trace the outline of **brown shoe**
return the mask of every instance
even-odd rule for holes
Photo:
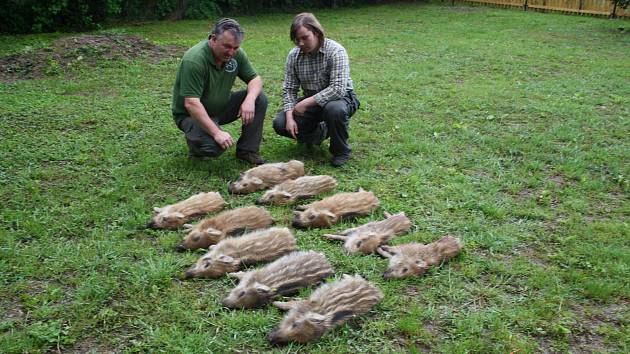
[[[260,165],[265,163],[266,162],[259,154],[255,152],[243,151],[238,151],[237,150],[236,155],[237,158],[250,163],[251,164],[256,165]]]

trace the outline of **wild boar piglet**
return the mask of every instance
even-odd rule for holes
[[[332,328],[342,324],[351,319],[367,312],[384,297],[381,291],[373,284],[358,276],[350,276],[344,274],[341,280],[322,285],[312,293],[308,299],[285,302],[273,302],[274,306],[289,311],[278,326],[268,334],[268,340],[275,345],[290,342],[306,343],[317,340],[326,332]]]
[[[384,212],[386,219],[379,221],[373,221],[357,227],[348,229],[338,234],[324,234],[323,236],[327,238],[341,240],[345,241],[343,248],[347,253],[352,254],[360,253],[365,254],[370,254],[375,252],[377,247],[386,243],[396,236],[408,232],[411,227],[411,222],[404,212],[393,215]]]
[[[270,213],[262,207],[244,207],[223,212],[211,218],[204,219],[195,225],[185,224],[184,227],[188,230],[188,234],[184,238],[177,246],[177,250],[182,251],[189,249],[206,248],[223,240],[226,236],[240,233],[247,230],[259,229],[271,225],[274,221]]]
[[[296,178],[304,175],[304,164],[300,161],[292,160],[288,162],[270,163],[261,165],[250,169],[240,174],[239,179],[228,184],[228,191],[233,194],[246,194],[261,190],[270,187],[287,180]]]
[[[176,229],[196,216],[200,216],[212,212],[220,210],[224,207],[226,203],[219,193],[215,192],[206,192],[197,194],[175,204],[165,206],[160,208],[156,207],[153,209],[154,215],[147,227],[157,229]]]
[[[292,225],[299,228],[316,227],[327,227],[338,222],[343,218],[349,218],[369,214],[379,206],[379,201],[372,192],[364,191],[361,187],[358,192],[350,193],[339,193],[321,200],[302,206],[297,207],[298,211],[294,211],[295,216]]]
[[[338,184],[336,180],[332,177],[327,175],[319,175],[317,176],[305,176],[292,180],[285,181],[275,186],[271,189],[267,191],[257,200],[257,204],[267,204],[284,205],[292,203],[299,199],[308,198],[326,192],[330,191],[336,188]]]
[[[263,306],[276,296],[285,295],[296,293],[299,289],[319,283],[324,279],[330,277],[334,274],[333,269],[324,254],[311,251],[305,252],[292,252],[261,268],[247,272],[227,273],[240,279],[239,283],[222,302],[227,308],[253,308]]]
[[[239,237],[227,238],[215,245],[211,245],[208,252],[198,260],[196,264],[186,271],[185,278],[217,278],[229,272],[237,271],[241,265],[251,264],[257,262],[273,260],[296,249],[296,241],[293,235],[289,229],[285,227],[273,227],[268,229],[258,230]]]
[[[459,239],[449,235],[429,244],[412,243],[393,246],[382,245],[376,251],[383,256],[389,258],[389,264],[387,270],[382,274],[385,279],[398,278],[423,275],[431,266],[439,265],[446,262],[460,253],[462,249],[462,244]]]

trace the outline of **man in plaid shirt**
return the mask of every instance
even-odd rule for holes
[[[353,84],[351,79],[347,52],[339,43],[324,37],[324,30],[312,13],[301,13],[295,17],[291,26],[290,38],[297,45],[289,52],[286,63],[283,90],[283,109],[273,121],[273,126],[277,134],[295,139],[299,142],[317,145],[330,136],[330,151],[333,156],[331,164],[336,167],[343,165],[350,159],[351,149],[348,143],[348,127],[350,118],[359,107],[360,103],[353,91]],[[301,87],[303,96],[298,99],[298,92]]]

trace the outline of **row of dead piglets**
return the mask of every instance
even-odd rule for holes
[[[178,203],[154,210],[155,214],[149,227],[173,229],[183,226],[188,233],[177,246],[178,250],[210,248],[185,274],[186,278],[200,277],[216,278],[226,274],[239,279],[239,283],[222,302],[228,308],[252,308],[264,306],[278,296],[295,294],[299,289],[317,284],[335,274],[324,254],[311,251],[296,251],[296,239],[287,227],[268,227],[274,223],[270,214],[262,207],[247,207],[230,210],[200,221],[197,225],[185,224],[192,218],[222,209],[226,203],[217,191],[195,195]],[[307,342],[318,339],[328,330],[366,312],[383,297],[379,289],[359,276],[344,275],[340,280],[322,285],[307,299],[272,303],[277,307],[288,312],[278,327],[268,334],[268,339],[275,344],[290,342]],[[385,220],[371,222],[336,234],[324,234],[325,238],[343,240],[345,252],[366,254],[377,253],[390,259],[388,268],[382,275],[386,278],[398,278],[424,274],[429,267],[448,261],[462,250],[461,242],[450,235],[428,245],[412,243],[395,246],[386,245],[392,238],[410,231],[411,222],[403,212],[393,215],[385,212]],[[256,203],[261,204],[287,204],[333,190],[338,182],[331,176],[304,176],[303,164],[296,160],[285,163],[276,163],[259,166],[242,173],[238,181],[229,184],[228,189],[231,193],[245,194],[271,187]],[[342,193],[296,208],[293,227],[328,227],[344,219],[370,214],[380,205],[373,193],[361,189],[353,193]],[[248,272],[236,272],[242,265],[273,261],[265,266]],[[260,229],[238,237],[227,236],[254,229]]]

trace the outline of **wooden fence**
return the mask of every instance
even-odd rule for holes
[[[613,15],[613,10],[615,16],[620,17],[630,18],[630,7],[625,10],[619,7],[615,8],[610,0],[457,0],[469,3],[476,3],[489,4],[510,7],[519,7],[525,10],[531,10],[547,12],[558,12],[574,14],[609,16]]]

